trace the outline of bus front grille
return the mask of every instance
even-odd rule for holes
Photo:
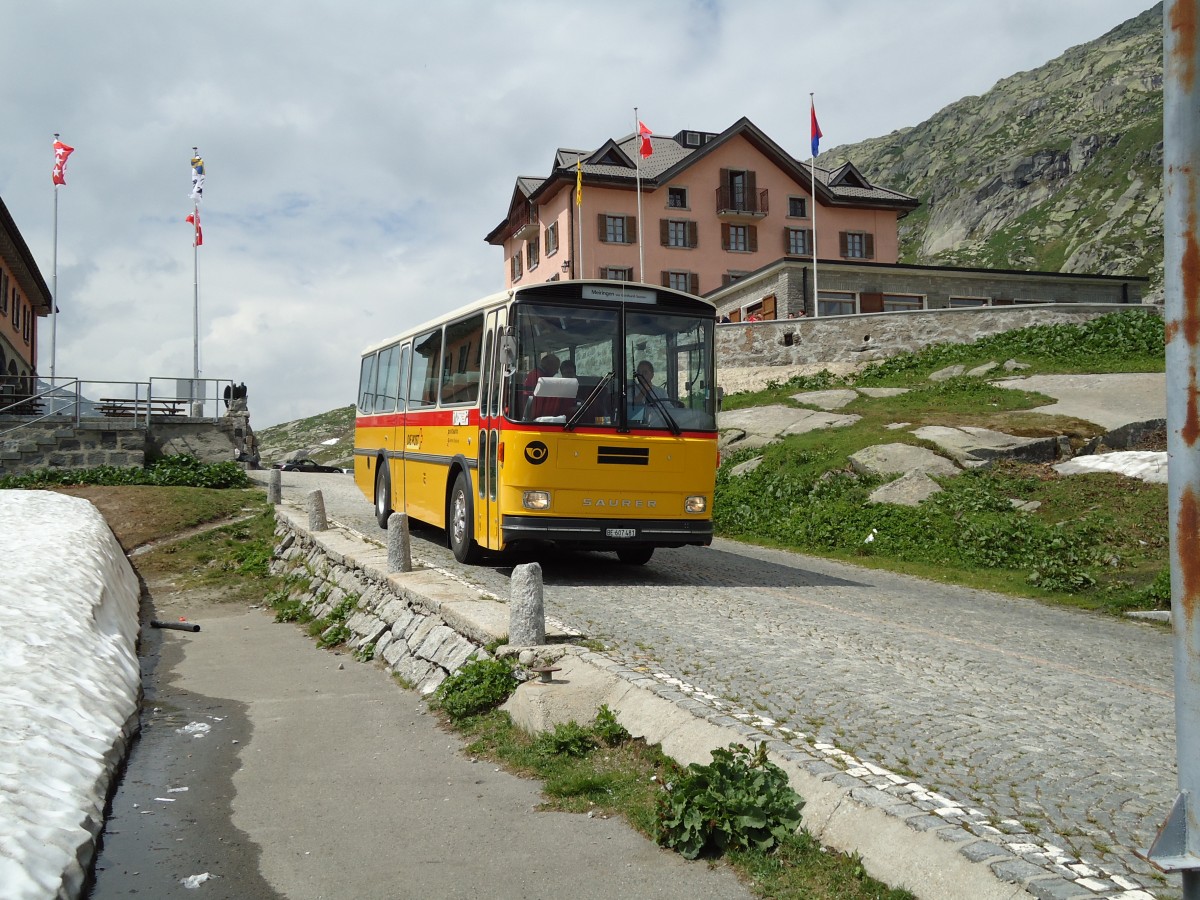
[[[600,464],[625,465],[640,465],[644,466],[649,464],[649,447],[599,446],[597,461]]]

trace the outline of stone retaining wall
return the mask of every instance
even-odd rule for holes
[[[716,349],[719,381],[726,390],[725,373],[750,368],[777,367],[822,367],[828,364],[861,364],[924,348],[937,343],[968,343],[986,336],[1035,325],[1077,324],[1114,312],[1147,312],[1161,316],[1161,307],[1130,304],[1041,304],[1031,305],[930,310],[725,324],[717,328]]]
[[[367,659],[382,660],[392,672],[424,694],[432,692],[443,680],[470,659],[491,656],[482,644],[493,636],[490,632],[466,636],[447,623],[443,605],[431,601],[427,590],[417,591],[415,585],[429,586],[426,573],[387,574],[386,551],[361,542],[351,556],[344,544],[348,539],[339,532],[311,532],[301,524],[298,514],[278,507],[276,533],[278,540],[271,573],[295,578],[291,599],[297,599],[314,617],[325,618],[348,597],[355,598],[355,611],[344,623],[352,635],[345,645],[349,651]]]

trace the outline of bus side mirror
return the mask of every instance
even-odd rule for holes
[[[516,342],[514,337],[510,335],[501,336],[500,355],[501,363],[504,377],[510,377],[514,372],[516,368]]]

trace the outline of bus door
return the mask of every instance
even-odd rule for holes
[[[498,456],[498,449],[502,434],[501,392],[504,382],[503,334],[506,321],[506,310],[500,309],[489,312],[485,323],[483,371],[480,398],[480,422],[478,448],[476,514],[478,542],[491,549],[500,547],[499,483],[500,471]]]
[[[395,435],[394,447],[396,451],[390,470],[392,477],[392,506],[395,511],[406,511],[406,486],[404,450],[406,445],[405,428],[410,369],[411,344],[406,344],[401,348],[399,360],[399,382],[396,409],[398,420]]]

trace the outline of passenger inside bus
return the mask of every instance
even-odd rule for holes
[[[655,371],[651,361],[643,359],[637,364],[634,376],[631,379],[629,397],[629,417],[632,422],[646,423],[653,417],[656,421],[664,418],[657,402],[670,403],[667,393],[654,383]]]

